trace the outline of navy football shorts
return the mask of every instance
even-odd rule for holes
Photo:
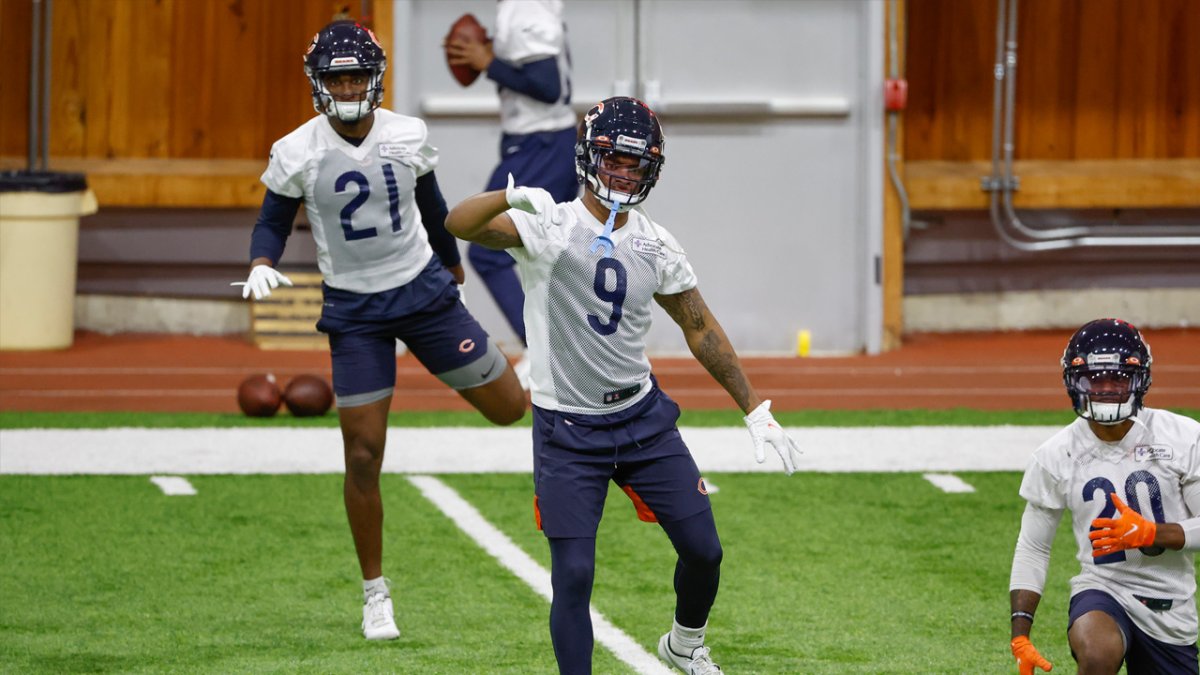
[[[1107,593],[1097,590],[1084,590],[1070,599],[1068,631],[1079,617],[1090,611],[1101,611],[1112,617],[1125,637],[1126,651],[1125,655],[1126,671],[1129,675],[1198,675],[1198,650],[1196,645],[1176,645],[1160,641],[1143,632],[1132,620],[1117,600]]]
[[[679,415],[678,405],[654,384],[651,392],[631,408],[611,415],[579,415],[534,408],[534,448],[535,520],[548,538],[595,538],[611,479],[633,500],[638,517],[649,522],[674,522],[711,509],[703,479],[676,426]]]
[[[354,321],[341,318],[323,317],[316,327],[329,335],[334,390],[339,407],[352,407],[377,401],[391,395],[396,382],[396,339],[402,340],[413,355],[432,373],[452,388],[461,389],[482,385],[499,378],[507,366],[507,362],[477,321],[460,302],[457,287],[449,284],[431,303],[416,311],[398,318],[384,321]]]

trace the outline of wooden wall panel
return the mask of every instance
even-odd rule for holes
[[[982,157],[978,152],[990,144],[992,91],[991,64],[994,58],[996,0],[907,0],[907,21],[906,77],[909,83],[908,106],[905,116],[905,158],[961,161]]]
[[[0,0],[0,63],[7,65],[3,76],[0,80],[0,155],[20,156],[23,163],[28,151],[28,108],[29,67],[31,7],[30,2],[16,2],[9,0]]]
[[[345,9],[369,10],[372,3],[355,0],[55,0],[53,23],[51,156],[96,159],[146,158],[203,159],[265,159],[271,143],[314,114],[301,59],[314,32]],[[25,156],[27,149],[30,4],[27,0],[0,1],[0,56],[10,68],[0,84],[0,156]]]
[[[1016,112],[1016,156],[1023,159],[1071,160],[1082,159],[1159,159],[1200,157],[1200,49],[1200,11],[1195,0],[1021,0],[1019,13]],[[908,72],[910,104],[906,122],[906,159],[960,161],[990,159],[997,0],[912,0],[908,4]]]

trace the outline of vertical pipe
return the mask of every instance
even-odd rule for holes
[[[1004,55],[1005,37],[1006,0],[997,0],[998,14],[996,25],[996,52],[994,66],[994,95],[992,137],[992,194],[995,198],[995,190],[1000,186],[995,183],[1001,180],[1000,162],[1001,152],[1001,135],[1003,88],[1005,77]]]
[[[41,35],[41,0],[32,0],[30,70],[29,98],[28,143],[28,153],[27,168],[31,171],[36,170],[36,163],[38,146],[40,113],[39,108],[39,97],[40,93],[39,80],[39,60],[41,52],[40,39]]]
[[[1017,30],[1018,0],[1010,0],[1008,11],[1008,24],[1007,37],[1005,41],[1005,89],[1004,140],[1004,179],[1005,183],[1002,187],[1006,193],[1010,192],[1010,186],[1012,179],[1012,165],[1015,143],[1013,137],[1015,94],[1015,84],[1017,65]]]
[[[44,38],[42,42],[42,88],[41,111],[41,142],[40,169],[44,171],[48,168],[50,125],[52,52],[52,34],[53,0],[44,0],[43,25]]]
[[[643,66],[642,61],[642,51],[641,47],[642,41],[641,20],[641,4],[640,0],[633,0],[633,32],[634,36],[633,45],[633,83],[632,81],[634,95],[644,99],[647,95],[642,89]]]

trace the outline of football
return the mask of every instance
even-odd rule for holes
[[[445,39],[447,43],[452,37],[472,42],[488,42],[488,37],[485,28],[481,25],[473,14],[467,13],[458,18],[452,25]],[[452,65],[448,63],[449,69],[456,80],[465,87],[473,83],[479,76],[481,72],[465,65]],[[449,62],[449,55],[447,51],[446,56]]]
[[[333,392],[326,380],[321,377],[314,375],[303,374],[295,377],[290,380],[283,394],[284,403],[293,416],[299,417],[322,416],[331,408],[333,401]]]
[[[237,398],[239,407],[245,415],[252,417],[270,417],[276,414],[281,404],[281,393],[274,375],[269,373],[251,375],[243,380],[237,389]]]

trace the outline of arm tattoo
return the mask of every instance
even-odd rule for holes
[[[478,235],[474,240],[474,242],[491,249],[499,250],[521,246],[522,242],[519,236],[515,234],[510,234],[494,230],[486,230]]]
[[[696,359],[729,394],[744,411],[748,407],[750,387],[733,348],[717,322],[708,320],[712,317],[698,290],[694,288],[682,293],[655,297],[662,307],[682,329]]]
[[[737,357],[727,339],[720,331],[710,329],[705,332],[693,351],[697,359],[743,410],[749,406],[749,385]]]
[[[685,332],[702,330],[706,327],[705,316],[706,306],[697,289],[693,288],[678,294],[668,295],[657,295],[656,298],[660,305]]]

